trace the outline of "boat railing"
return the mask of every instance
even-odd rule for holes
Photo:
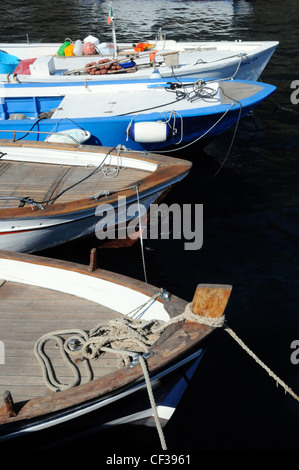
[[[15,142],[19,140],[22,140],[22,138],[17,139],[16,136],[17,133],[21,133],[24,134],[24,138],[27,134],[45,134],[49,136],[53,135],[64,136],[74,141],[74,143],[78,145],[78,146],[82,146],[82,144],[75,138],[71,135],[66,132],[66,133],[60,131],[60,132],[49,131],[29,130],[28,131],[23,129],[21,130],[11,129],[13,130],[7,129],[4,130],[0,129],[0,133],[3,132],[8,133],[12,133],[12,141]],[[66,142],[60,142],[63,143],[68,143]],[[51,142],[55,143],[54,141]],[[58,142],[57,140],[56,143]]]

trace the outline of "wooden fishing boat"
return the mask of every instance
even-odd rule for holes
[[[131,233],[126,231],[126,225],[130,220],[133,226],[136,219],[136,229],[141,230],[150,205],[160,200],[173,185],[185,177],[191,169],[191,162],[157,155],[133,153],[121,148],[105,148],[72,144],[64,144],[48,142],[17,142],[1,140],[0,147],[0,249],[24,252],[35,252],[92,234],[97,236],[100,244],[107,240],[114,240],[119,245],[126,242],[125,237],[130,242],[135,238],[134,226]],[[123,232],[117,236],[117,228]]]
[[[197,80],[181,81],[173,80],[149,84],[146,80],[137,84],[133,81],[127,81],[126,84],[104,82],[87,84],[83,82],[55,84],[26,83],[4,84],[0,87],[0,131],[2,138],[13,138],[12,129],[18,131],[17,137],[21,139],[42,139],[53,130],[64,132],[75,127],[83,129],[91,135],[88,143],[98,145],[109,146],[124,145],[132,150],[161,151],[181,148],[199,141],[203,142],[221,134],[236,123],[273,93],[276,87],[264,83],[238,80],[206,81]],[[44,133],[33,136],[30,131],[40,131]]]
[[[22,60],[12,73],[17,74],[20,81],[25,82],[30,82],[34,81],[45,82],[77,81],[83,78],[88,81],[99,80],[120,81],[162,78],[170,78],[174,76],[178,78],[231,78],[250,80],[258,80],[278,45],[278,41],[209,41],[179,42],[171,40],[153,40],[146,43],[140,43],[134,46],[128,43],[118,43],[115,48],[113,44],[104,43],[98,45],[95,55],[61,56],[57,54],[62,44],[57,43],[20,43],[12,44],[0,43],[0,49],[16,56]],[[94,75],[94,67],[85,67],[91,63],[96,64],[99,71]],[[100,63],[105,59],[110,62],[111,67]],[[6,81],[6,75],[2,75],[1,80]]]
[[[98,430],[103,426],[133,423],[157,426],[162,447],[165,448],[164,426],[172,415],[187,385],[203,355],[208,337],[220,323],[231,291],[231,285],[198,285],[191,304],[154,286],[121,275],[95,268],[93,249],[90,265],[86,266],[19,253],[0,252],[0,340],[0,389],[2,398],[0,402],[0,443],[4,445],[18,440],[34,438],[34,447],[44,440],[49,444],[75,436],[85,430]],[[65,358],[62,350],[67,351]]]

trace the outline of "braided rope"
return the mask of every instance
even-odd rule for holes
[[[80,354],[80,351],[71,351],[69,344],[71,340],[76,340],[82,343],[83,341],[88,339],[86,332],[80,329],[71,329],[69,330],[59,330],[53,331],[42,336],[35,344],[34,349],[34,353],[41,365],[44,381],[48,388],[54,391],[59,391],[68,389],[80,384],[81,380],[78,369],[69,357],[70,350],[74,356]],[[58,345],[62,356],[64,360],[68,365],[73,373],[74,377],[74,381],[70,384],[62,384],[57,380],[51,363],[44,351],[44,346],[49,341],[55,341]],[[88,381],[92,380],[93,376],[89,363],[86,360],[84,363],[88,377]],[[60,336],[68,334],[73,335],[65,341]]]
[[[191,303],[186,306],[186,310],[182,315],[182,320],[185,313],[187,319],[190,321],[196,321],[203,324],[213,327],[220,327],[224,326],[224,330],[238,343],[240,347],[262,367],[268,374],[271,377],[276,381],[277,385],[280,385],[285,391],[285,393],[289,393],[295,400],[299,401],[299,396],[283,381],[249,348],[237,335],[233,330],[226,325],[224,316],[219,318],[203,317],[194,314],[191,309]]]
[[[281,385],[285,391],[285,393],[289,393],[295,400],[299,401],[299,396],[293,392],[293,390],[287,385],[267,366],[254,354],[252,350],[250,350],[242,340],[238,337],[234,331],[227,327],[225,327],[225,331],[250,355],[268,374],[271,377],[275,380],[277,384]]]
[[[167,450],[165,439],[159,417],[146,362],[143,353],[148,351],[151,345],[169,325],[183,321],[195,322],[215,328],[224,326],[225,330],[276,382],[284,388],[285,392],[289,394],[299,402],[299,397],[251,351],[232,329],[226,325],[224,315],[219,318],[203,317],[192,312],[191,303],[189,303],[182,314],[178,315],[167,322],[163,322],[155,320],[148,321],[126,317],[99,323],[88,333],[79,329],[54,331],[43,336],[35,343],[34,352],[42,367],[45,384],[52,390],[64,390],[80,384],[79,372],[68,356],[83,356],[88,374],[88,380],[92,380],[92,372],[89,361],[107,351],[121,356],[123,362],[126,366],[130,361],[129,357],[138,354],[139,360],[143,373],[152,410],[162,449]],[[62,384],[55,379],[50,362],[43,351],[44,345],[48,340],[57,340],[63,357],[74,373],[74,380],[70,385]],[[70,346],[71,340],[77,340],[82,347],[78,350],[73,350]],[[72,334],[64,343],[61,335]],[[118,345],[123,349],[117,349]]]
[[[191,303],[186,305],[185,311],[166,322],[154,320],[148,321],[140,319],[125,317],[119,319],[102,322],[97,325],[88,333],[82,330],[64,330],[51,332],[41,337],[37,342],[34,348],[34,352],[42,367],[44,380],[47,386],[53,390],[64,390],[78,385],[80,381],[77,369],[68,356],[75,356],[80,355],[89,360],[97,357],[104,353],[107,347],[114,351],[121,356],[120,365],[127,365],[131,362],[125,351],[134,351],[134,354],[142,354],[149,351],[150,346],[156,341],[161,334],[169,325],[183,321],[195,322],[215,328],[223,328],[238,343],[240,347],[260,365],[276,383],[284,388],[285,392],[290,394],[295,400],[299,401],[299,396],[266,365],[237,335],[233,330],[226,325],[224,315],[219,318],[205,317],[193,313],[191,307]],[[60,350],[64,359],[69,365],[74,374],[74,381],[68,385],[61,384],[55,379],[50,362],[43,351],[44,344],[50,340],[55,340],[59,344]],[[79,350],[75,351],[70,348],[70,343],[74,339],[78,341],[81,346]],[[60,336],[68,334],[73,335],[64,342]],[[86,361],[89,367],[88,380],[92,379],[90,364]]]

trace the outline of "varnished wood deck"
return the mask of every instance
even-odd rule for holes
[[[117,167],[107,166],[100,169],[92,176],[88,177],[94,171],[95,167],[89,167],[47,164],[29,163],[24,163],[9,161],[2,161],[0,164],[0,197],[28,197],[40,203],[56,196],[67,188],[72,187],[58,198],[56,202],[63,203],[87,198],[101,191],[114,190],[129,186],[138,180],[147,176],[150,172],[143,170],[122,167],[118,169]],[[0,208],[18,207],[20,201],[8,199],[0,199]],[[111,172],[108,178],[104,173],[107,170]],[[78,184],[74,184],[86,178],[88,178]]]
[[[4,364],[0,364],[0,397],[5,391],[10,390],[15,403],[51,393],[44,383],[40,364],[34,354],[34,345],[41,336],[54,330],[78,328],[88,331],[104,319],[117,317],[119,314],[95,303],[63,293],[17,283],[0,281],[0,335],[0,339],[4,345],[5,358]],[[65,364],[58,349],[53,341],[47,343],[45,349],[53,361],[57,377],[61,383],[71,383],[74,378],[71,370]],[[118,367],[118,357],[113,354],[106,353],[98,359],[90,362],[96,378],[109,372]],[[86,373],[82,360],[78,365],[83,377],[82,383],[86,382]]]

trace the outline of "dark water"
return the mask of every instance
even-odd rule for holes
[[[217,176],[213,176],[223,162],[233,135],[232,129],[203,150],[184,152],[177,156],[192,160],[194,164],[191,174],[170,193],[165,203],[204,204],[204,246],[196,252],[184,250],[183,240],[146,240],[145,251],[148,282],[163,287],[186,299],[191,299],[197,283],[225,283],[234,285],[226,316],[228,324],[267,365],[298,394],[299,390],[299,366],[291,363],[291,342],[299,339],[298,291],[298,237],[299,233],[298,208],[299,198],[298,183],[299,107],[291,103],[291,81],[299,79],[298,28],[299,5],[297,0],[216,1],[142,0],[120,0],[114,2],[118,41],[139,41],[154,37],[161,26],[169,39],[184,40],[279,40],[280,44],[262,76],[262,80],[277,86],[275,94],[255,111],[254,120],[248,117],[241,122],[231,153]],[[191,452],[209,450],[274,450],[298,451],[299,404],[280,387],[223,331],[217,331],[209,349],[175,414],[164,431],[170,453]],[[91,34],[98,36],[101,41],[111,41],[111,33],[106,21],[109,2],[97,0],[73,0],[66,4],[53,0],[50,4],[44,0],[5,2],[0,3],[1,23],[1,41],[24,41],[28,32],[32,41],[63,41],[66,36],[75,40]],[[114,451],[135,455],[143,449],[156,454],[160,449],[156,431],[141,428],[129,435],[128,428],[90,437],[72,444],[77,451],[96,448],[98,454]],[[139,244],[132,248],[113,251],[101,250],[100,263],[103,268],[143,279]],[[74,243],[42,254],[88,264],[89,250],[96,244],[95,240]]]

